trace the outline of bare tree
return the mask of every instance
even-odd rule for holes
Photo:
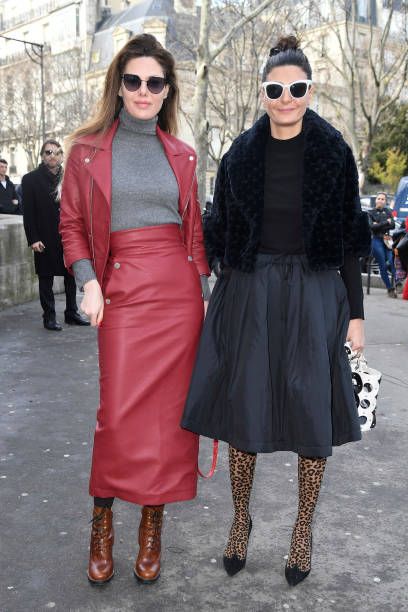
[[[313,29],[314,41],[309,45],[316,55],[328,66],[317,94],[335,110],[336,117],[353,149],[360,173],[360,186],[363,188],[369,164],[369,160],[374,138],[386,110],[398,100],[407,84],[408,67],[407,2],[400,3],[398,12],[394,7],[396,3],[391,0],[386,7],[384,2],[380,15],[371,13],[371,4],[367,2],[367,12],[363,15],[358,0],[336,0],[330,3],[330,11],[323,14],[320,6],[313,2],[315,25],[321,26],[320,30]]]
[[[2,71],[0,86],[2,93],[1,116],[1,138],[0,142],[7,143],[13,142],[21,145],[27,157],[28,165],[30,169],[34,168],[37,164],[42,135],[41,112],[40,68],[28,60],[24,60],[19,63],[17,72],[16,65]]]
[[[242,35],[242,29],[264,11],[279,0],[264,0],[260,2],[255,2],[251,0],[242,0],[241,4],[247,10],[233,22],[220,40],[214,40],[213,34],[214,22],[213,12],[214,8],[212,0],[202,0],[201,6],[199,40],[196,50],[196,78],[193,105],[193,130],[198,158],[197,170],[199,185],[199,198],[202,203],[205,198],[205,186],[209,149],[209,138],[210,122],[208,114],[209,73],[213,68],[216,59],[236,37]],[[217,12],[223,8],[228,9],[234,2],[227,0],[223,3],[217,3]]]
[[[295,24],[289,25],[291,18],[291,7],[282,2],[275,2],[273,12],[267,10],[242,26],[239,36],[235,36],[215,60],[212,66],[208,92],[208,106],[209,128],[208,133],[209,157],[217,167],[226,146],[244,130],[251,126],[260,114],[260,80],[261,70],[271,47],[278,35],[290,27],[292,31],[296,29]],[[234,1],[218,10],[213,10],[213,22],[212,35],[217,41],[222,39],[223,33],[244,17],[246,12],[246,2]]]
[[[55,57],[50,71],[51,75],[53,94],[51,98],[50,109],[54,133],[62,138],[76,129],[91,115],[100,93],[95,87],[88,89],[86,85],[84,60],[80,49],[76,48]]]
[[[0,105],[0,144],[12,141],[23,148],[27,158],[29,169],[33,168],[37,165],[42,141],[41,110],[41,91],[39,67],[25,58],[20,63],[17,70],[15,64],[1,71],[0,86],[2,101]],[[57,138],[61,140],[87,119],[93,108],[98,93],[93,88],[89,94],[86,89],[84,68],[79,48],[52,57],[52,63],[47,55],[45,61],[45,132],[47,137]]]

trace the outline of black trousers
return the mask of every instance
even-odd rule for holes
[[[54,276],[47,276],[39,275],[39,290],[40,302],[43,309],[43,318],[47,321],[52,321],[56,319],[55,306],[55,300],[53,290],[53,284]],[[67,272],[64,275],[64,283],[66,298],[66,304],[65,315],[67,316],[75,314],[78,310],[76,299],[76,285],[74,277]]]

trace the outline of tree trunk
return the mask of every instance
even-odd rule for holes
[[[202,0],[201,7],[201,17],[200,24],[199,43],[197,48],[196,69],[196,82],[193,108],[193,126],[197,157],[198,196],[201,206],[204,206],[206,195],[206,180],[208,149],[208,130],[209,124],[207,116],[208,77],[209,61],[209,48],[208,44],[209,36],[211,12],[211,0]]]
[[[206,177],[209,145],[208,140],[209,124],[207,113],[208,81],[210,66],[216,58],[227,46],[232,38],[239,33],[243,26],[255,18],[264,10],[278,0],[264,0],[255,8],[236,22],[214,49],[210,51],[209,46],[212,0],[201,0],[200,30],[196,62],[196,83],[193,107],[193,121],[194,135],[198,160],[197,170],[199,199],[202,206],[205,202],[206,190]]]

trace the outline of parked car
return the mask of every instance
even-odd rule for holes
[[[366,212],[375,207],[376,195],[377,194],[373,195],[361,195],[360,197],[360,201],[362,209],[362,210]]]
[[[408,216],[408,176],[401,178],[395,196],[395,201],[394,210],[396,214],[396,219],[402,224]]]

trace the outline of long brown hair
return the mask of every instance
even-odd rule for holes
[[[95,115],[68,137],[67,142],[68,147],[72,146],[78,138],[85,135],[103,133],[107,131],[117,117],[123,105],[122,99],[118,94],[126,64],[133,58],[144,57],[152,57],[161,65],[166,81],[169,86],[169,92],[158,115],[158,124],[163,130],[172,134],[177,134],[178,126],[177,114],[179,106],[179,90],[175,68],[175,61],[171,53],[160,44],[155,37],[149,34],[141,34],[132,38],[116,55],[109,66],[105,79],[103,95],[98,105]]]

